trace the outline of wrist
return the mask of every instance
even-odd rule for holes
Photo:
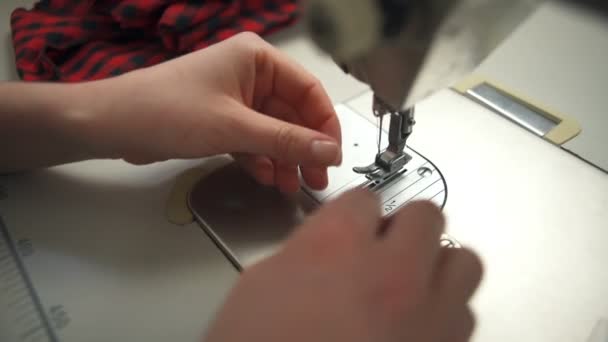
[[[128,89],[124,87],[123,75],[115,78],[67,85],[66,91],[70,93],[73,100],[62,109],[63,115],[67,118],[72,135],[84,148],[90,159],[118,159],[123,158],[124,141],[125,137],[123,124],[121,116],[126,114],[121,107],[130,96]]]
[[[67,144],[70,144],[75,157],[79,160],[83,160],[108,158],[109,156],[102,144],[104,139],[100,140],[100,135],[104,135],[99,130],[103,115],[99,107],[97,98],[103,99],[105,95],[97,90],[97,85],[93,82],[86,82],[84,83],[72,83],[56,85],[49,85],[56,88],[48,92],[54,95],[46,105],[52,114],[48,119],[48,125],[65,138]]]
[[[8,82],[0,84],[0,157],[0,172],[15,172],[102,157],[101,150],[96,142],[93,134],[96,120],[94,106],[86,104],[93,97],[88,85],[74,84]]]

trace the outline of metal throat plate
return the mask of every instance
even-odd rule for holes
[[[190,193],[189,205],[199,223],[237,269],[242,269],[274,253],[291,231],[296,226],[311,212],[321,204],[338,196],[349,189],[363,186],[368,187],[380,194],[384,214],[389,215],[412,200],[426,199],[431,200],[443,208],[447,199],[447,186],[444,178],[439,169],[429,160],[410,148],[405,149],[412,159],[399,174],[388,184],[378,187],[363,175],[354,172],[352,167],[369,164],[377,152],[376,136],[378,128],[346,105],[337,105],[336,109],[342,126],[343,162],[341,166],[329,169],[329,185],[324,191],[313,191],[305,187],[295,195],[285,195],[272,188],[259,185],[235,164],[230,164],[214,172],[200,181]],[[442,242],[444,246],[458,247],[458,243],[446,235]]]

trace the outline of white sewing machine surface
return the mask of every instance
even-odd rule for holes
[[[149,341],[197,339],[239,274],[196,224],[180,227],[168,223],[163,211],[168,190],[178,173],[201,162],[173,162],[139,168],[113,161],[95,161],[59,167],[26,175],[1,178],[5,198],[0,203],[5,235],[10,235],[22,262],[21,267],[10,267],[8,248],[0,245],[1,280],[5,286],[0,304],[22,315],[2,315],[3,340],[11,341],[11,332],[42,338],[46,330],[54,332],[50,341],[114,340]],[[450,91],[446,91],[420,105],[418,131],[412,138],[412,146],[425,146],[424,152],[444,172],[449,186],[449,199],[445,208],[449,221],[449,233],[462,243],[477,249],[484,261],[487,275],[473,303],[480,319],[474,341],[584,341],[599,320],[608,315],[608,269],[605,265],[608,255],[605,245],[608,240],[608,180],[606,174],[490,112],[468,99]],[[358,112],[365,112],[372,100],[367,92],[345,104]],[[255,240],[257,233],[244,225],[240,231],[252,244],[268,242]],[[31,287],[18,286],[20,270],[26,270]],[[345,116],[346,120],[359,120],[357,116]],[[34,290],[34,300],[27,294]]]

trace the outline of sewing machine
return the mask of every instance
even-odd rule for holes
[[[378,137],[382,137],[383,116],[390,116],[390,126],[388,136],[389,146],[382,152],[380,140],[374,161],[371,165],[353,168],[355,172],[367,175],[371,181],[383,183],[391,180],[412,158],[404,151],[408,137],[413,133],[415,104],[440,90],[453,86],[469,74],[542,4],[545,0],[513,0],[509,1],[483,0],[441,0],[423,1],[401,0],[386,1],[370,0],[312,0],[306,2],[305,20],[313,41],[336,61],[346,73],[369,85],[374,93],[371,111],[380,120]],[[517,103],[488,84],[482,84],[486,94],[473,93],[480,100],[517,112]],[[585,7],[601,13],[608,13],[608,6],[605,1],[575,1],[576,5]],[[518,113],[508,113],[522,121],[543,121],[542,115],[532,118],[523,116],[535,116],[523,109]],[[578,132],[566,132],[569,139]]]
[[[385,179],[377,189],[373,181],[376,174],[358,174],[352,168],[365,166],[378,155],[378,118],[373,113],[375,94],[384,99],[383,91],[372,92],[343,76],[337,67],[316,55],[304,38],[276,39],[275,43],[321,79],[337,107],[346,137],[344,167],[330,169],[330,187],[319,193],[306,188],[290,199],[253,183],[227,159],[167,162],[138,168],[119,161],[88,161],[17,176],[0,178],[0,251],[0,323],[1,340],[82,341],[130,340],[135,341],[198,340],[233,284],[240,269],[274,252],[294,224],[320,203],[355,185],[373,187],[391,200],[383,203],[386,214],[416,195],[433,201],[447,212],[449,236],[443,240],[446,245],[466,244],[477,250],[486,266],[484,281],[472,304],[478,318],[474,341],[590,341],[605,329],[608,315],[607,261],[608,184],[606,173],[517,126],[496,115],[496,89],[469,85],[445,90],[414,104],[418,119],[415,134],[405,137],[407,144],[401,151],[410,157],[395,178]],[[556,60],[544,64],[564,64],[557,54],[573,45],[586,47],[585,53],[603,42],[603,30],[592,31],[587,17],[554,7],[547,7],[516,37],[522,41],[565,26],[580,43],[534,44],[553,47],[551,51],[517,50],[526,63],[537,54],[554,54]],[[188,196],[192,210],[186,210],[184,192],[176,192],[178,214],[196,214],[197,221],[176,225],[166,219],[167,198],[180,182],[180,174],[192,175],[207,174],[194,184],[190,178],[182,184],[194,186]],[[595,93],[586,85],[560,96],[573,103],[583,94],[602,110],[607,105],[603,91]],[[577,63],[575,72],[601,74],[602,70]],[[524,67],[502,62],[499,69],[516,74]],[[519,76],[526,84],[549,73]],[[404,132],[384,127],[381,138],[390,141],[390,132]],[[539,88],[553,88],[548,80],[538,84]],[[551,90],[550,104],[559,100]],[[586,53],[583,64],[594,60]],[[553,133],[559,124],[548,127]],[[354,9],[355,0],[346,5]]]
[[[490,82],[479,82],[464,86],[456,86],[546,1],[542,0],[515,0],[407,1],[346,0],[338,1],[312,0],[306,2],[304,20],[312,40],[344,71],[371,87],[371,103],[365,108],[340,105],[336,110],[342,124],[345,161],[340,168],[329,170],[329,188],[319,193],[305,187],[294,199],[264,191],[234,169],[221,170],[196,185],[189,198],[189,207],[205,231],[237,268],[241,269],[272,253],[292,228],[315,207],[351,188],[360,187],[371,189],[379,194],[387,216],[412,200],[430,199],[443,209],[447,201],[448,185],[439,165],[435,165],[432,160],[407,146],[408,138],[414,133],[416,105],[438,91],[454,87],[468,97],[493,109],[526,128],[560,145],[580,133],[580,127],[570,119],[521,102]],[[253,225],[261,242],[257,244],[244,237],[238,227]],[[601,13],[607,13],[605,4],[593,0],[577,4]],[[441,243],[456,248],[460,243],[453,237],[445,235]],[[390,121],[386,132],[383,125],[386,116]],[[280,203],[291,203],[288,209],[276,210],[286,206]],[[376,125],[362,120],[361,115]],[[247,200],[247,194],[257,194]],[[208,193],[219,194],[209,198]]]

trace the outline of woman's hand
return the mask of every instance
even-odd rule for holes
[[[460,342],[468,341],[473,331],[474,317],[469,307],[469,302],[480,282],[482,271],[478,256],[466,249],[441,249],[439,241],[444,228],[444,219],[439,209],[432,204],[424,202],[413,203],[396,212],[389,220],[381,218],[380,203],[373,193],[358,190],[352,191],[325,205],[296,231],[276,254],[245,270],[207,333],[207,342],[236,341],[297,342],[301,341],[398,342],[410,341],[431,342],[449,341]]]
[[[94,116],[86,130],[89,137],[98,148],[97,154],[103,157],[122,158],[137,165],[176,158],[197,158],[230,152],[261,184],[277,186],[286,193],[299,189],[298,167],[306,183],[315,189],[323,189],[327,184],[327,167],[341,163],[340,126],[332,104],[319,81],[279,51],[254,34],[244,33],[200,51],[146,69],[142,69],[119,77],[86,84],[89,91],[97,94],[98,98],[87,104]]]

